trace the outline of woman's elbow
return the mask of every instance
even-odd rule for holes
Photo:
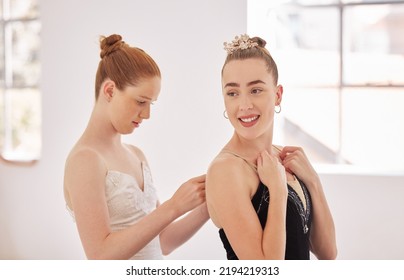
[[[166,256],[172,253],[173,250],[169,248],[166,247],[168,246],[162,246],[161,249],[163,256]]]
[[[328,248],[322,252],[320,252],[317,254],[315,254],[318,259],[321,260],[335,260],[337,257],[338,251],[336,246],[335,246]]]
[[[93,252],[89,252],[85,254],[87,255],[86,256],[88,260],[109,260],[113,259],[112,257],[108,257],[105,255],[101,253]]]
[[[332,250],[331,249],[329,254],[328,257],[329,260],[335,260],[337,258],[338,250],[336,246],[334,246]]]
[[[161,251],[164,257],[172,253],[175,249],[172,245],[171,247],[169,243],[160,233],[160,245]]]

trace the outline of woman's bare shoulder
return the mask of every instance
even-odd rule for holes
[[[64,193],[66,202],[70,209],[72,209],[71,200],[72,195],[76,195],[82,194],[84,190],[91,189],[91,190],[98,189],[98,186],[102,185],[103,179],[107,172],[107,168],[104,160],[100,152],[88,146],[78,145],[73,148],[66,159],[64,174]]]
[[[81,144],[76,144],[72,149],[68,155],[66,161],[66,163],[73,162],[76,164],[84,164],[88,161],[99,161],[103,162],[103,158],[101,152],[99,151],[95,148],[89,145]]]
[[[212,162],[209,167],[206,178],[206,196],[208,208],[211,219],[216,226],[220,228],[224,225],[223,220],[228,218],[227,213],[234,212],[234,207],[242,205],[249,207],[250,200],[258,185],[259,180],[250,166],[242,159],[230,154],[219,154]]]
[[[147,162],[147,161],[146,157],[141,149],[133,145],[129,144],[124,144],[132,153],[136,155],[136,157],[138,157],[140,161],[144,161]]]
[[[220,153],[222,154],[217,155],[210,164],[208,170],[208,174],[211,173],[215,175],[215,174],[219,173],[231,173],[235,172],[238,173],[243,170],[244,170],[245,166],[245,162],[241,159],[231,155],[224,154]]]
[[[71,151],[67,157],[65,164],[65,184],[71,182],[75,182],[75,178],[76,178],[85,174],[89,176],[95,175],[93,176],[105,175],[108,169],[105,161],[100,151],[89,146],[85,145],[76,145]]]
[[[247,191],[251,192],[251,190],[257,182],[257,176],[249,165],[242,159],[229,154],[218,154],[209,166],[206,177],[207,184],[207,188],[232,188],[233,191],[239,188],[243,189],[243,191]]]

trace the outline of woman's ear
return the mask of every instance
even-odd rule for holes
[[[103,83],[103,84],[101,88],[102,92],[102,96],[108,101],[106,102],[110,102],[113,96],[114,96],[115,90],[115,84],[112,80],[108,79]]]
[[[277,106],[281,104],[283,93],[283,87],[282,85],[278,85],[277,88],[276,96],[277,96],[275,104],[275,106]]]

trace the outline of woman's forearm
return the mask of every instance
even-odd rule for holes
[[[265,259],[285,259],[286,237],[286,208],[287,198],[281,197],[276,198],[272,196],[269,204],[267,220],[263,233],[263,241],[262,245],[263,253]]]
[[[171,223],[178,218],[179,214],[177,210],[171,202],[167,201],[159,206],[158,208],[128,228],[118,231],[109,233],[98,240],[88,240],[84,246],[86,254],[89,259],[129,259],[143,248],[155,238]]]
[[[169,225],[161,232],[160,237],[160,242],[162,249],[163,254],[167,255],[190,239],[209,219],[209,215],[205,203],[197,207],[184,217],[174,222]]]
[[[311,249],[318,259],[335,259],[337,255],[337,251],[335,229],[333,218],[326,199],[320,180],[316,180],[310,183],[310,193],[312,201],[313,209],[312,213],[313,213],[312,225],[311,229],[310,240]]]

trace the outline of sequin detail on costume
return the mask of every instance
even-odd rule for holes
[[[301,186],[302,189],[304,194],[304,198],[306,201],[306,210],[304,207],[302,200],[294,189],[288,185],[288,198],[291,199],[296,206],[300,217],[304,234],[307,234],[309,227],[308,228],[309,219],[311,212],[310,213],[311,206],[310,199],[306,199],[308,198],[308,193],[306,187]],[[263,191],[257,213],[258,214],[261,210],[262,205],[264,202],[269,204],[270,199],[270,195],[269,191],[267,187],[265,187],[264,191]]]

